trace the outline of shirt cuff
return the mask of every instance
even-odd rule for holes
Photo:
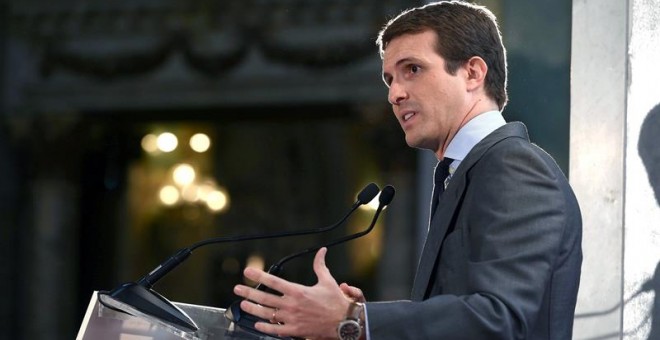
[[[365,302],[364,307],[364,313],[365,317],[364,324],[364,328],[365,336],[366,340],[371,340],[368,324],[368,314],[367,309],[368,311],[367,305]]]

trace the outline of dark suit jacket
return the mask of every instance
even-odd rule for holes
[[[570,339],[571,335],[582,260],[581,241],[581,217],[577,201],[564,175],[551,157],[538,147],[530,143],[523,123],[509,123],[493,132],[476,145],[458,167],[435,209],[415,279],[411,301],[367,303],[368,325],[371,339]]]

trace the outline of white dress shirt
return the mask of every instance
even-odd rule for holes
[[[470,120],[461,128],[450,142],[443,156],[455,159],[450,165],[450,174],[454,171],[475,145],[488,135],[506,123],[502,115],[499,111],[489,111],[478,115]]]

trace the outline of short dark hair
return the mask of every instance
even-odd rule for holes
[[[500,110],[506,105],[508,98],[506,89],[507,77],[506,51],[503,45],[496,18],[492,12],[484,7],[461,1],[442,1],[407,10],[388,22],[380,32],[377,39],[380,54],[382,58],[388,43],[395,38],[405,34],[414,34],[429,30],[436,32],[436,51],[446,62],[446,71],[450,74],[455,74],[458,68],[474,56],[480,57],[486,62],[488,69],[485,81],[486,93],[495,100]]]

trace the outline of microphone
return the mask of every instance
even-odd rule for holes
[[[334,246],[363,236],[372,231],[380,214],[385,207],[391,203],[395,194],[395,190],[393,186],[387,185],[382,190],[379,197],[379,205],[374,215],[370,224],[365,230],[336,239],[325,244],[305,249],[305,250],[287,256],[281,259],[269,268],[268,273],[274,275],[279,276],[285,263],[295,258],[317,251],[321,248]],[[254,327],[255,322],[270,322],[260,318],[241,310],[240,305],[241,299],[231,304],[229,308],[225,311],[225,316],[230,320],[242,328],[259,334],[263,334]],[[269,288],[259,283],[255,288],[259,290],[266,291],[275,294],[280,295],[282,294]],[[298,339],[296,338],[287,338],[275,337],[281,339]],[[270,338],[275,336],[269,334]]]
[[[378,186],[371,182],[360,191],[355,202],[347,213],[337,222],[326,227],[305,230],[280,232],[257,235],[244,235],[213,238],[201,241],[180,250],[137,281],[125,283],[110,291],[100,291],[98,294],[101,304],[114,310],[150,319],[163,323],[167,326],[173,326],[178,329],[193,332],[198,330],[198,326],[187,314],[151,288],[154,284],[190,256],[195,249],[209,244],[234,242],[305,235],[326,232],[334,229],[343,224],[358,207],[371,201],[379,192]]]
[[[283,269],[283,265],[293,259],[317,251],[323,247],[331,247],[363,236],[372,231],[381,212],[386,206],[390,204],[393,199],[395,192],[393,186],[387,185],[382,190],[379,197],[379,205],[368,228],[360,232],[342,237],[320,246],[315,246],[287,256],[281,259],[269,268],[268,273],[278,276]]]

